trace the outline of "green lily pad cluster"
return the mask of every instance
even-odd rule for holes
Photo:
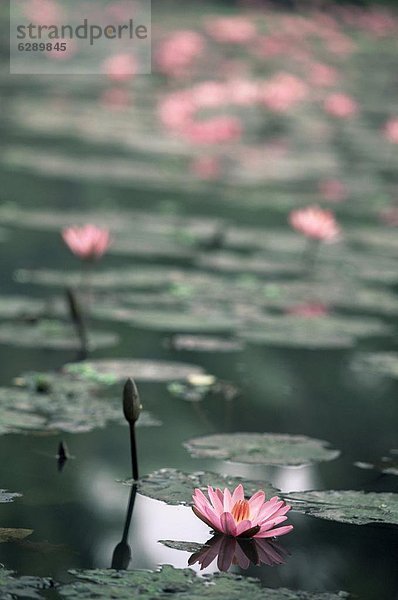
[[[102,599],[129,600],[139,599],[146,600],[163,600],[167,597],[183,600],[196,600],[228,598],[228,600],[237,600],[246,597],[255,600],[341,600],[350,596],[341,592],[337,593],[315,593],[289,590],[283,588],[277,589],[263,588],[258,580],[251,578],[244,578],[230,574],[218,574],[209,576],[199,577],[190,569],[176,569],[169,565],[165,565],[158,571],[129,571],[119,572],[110,570],[70,571],[79,581],[60,587],[59,592],[61,597],[73,600],[84,600],[94,598]]]
[[[2,600],[26,599],[33,600],[39,600],[44,598],[45,596],[41,594],[41,590],[46,590],[52,588],[54,584],[53,580],[49,578],[27,576],[17,577],[14,572],[1,567],[0,570],[0,588]]]
[[[160,501],[173,505],[189,505],[192,501],[192,495],[194,488],[199,488],[205,491],[209,485],[223,489],[226,487],[233,488],[240,484],[244,485],[245,491],[249,496],[262,488],[265,492],[268,498],[278,494],[278,490],[268,482],[251,481],[243,478],[230,476],[223,476],[219,474],[208,472],[201,472],[187,473],[174,469],[160,469],[143,478],[139,483],[138,489],[141,494]],[[123,483],[129,485],[133,484],[132,480],[127,480]]]
[[[73,433],[90,431],[97,428],[103,428],[110,422],[125,424],[119,390],[119,395],[105,396],[97,386],[91,382],[82,381],[61,373],[28,373],[16,379],[17,386],[10,388],[0,388],[0,434],[11,433],[23,433],[39,431],[47,431],[56,432],[60,431]],[[145,411],[140,415],[139,426],[155,426],[161,423]]]
[[[373,523],[383,523],[393,525],[398,525],[398,493],[379,492],[381,493],[346,490],[339,491],[331,490],[324,491],[308,491],[284,495],[286,500],[292,503],[294,510],[327,520],[350,524],[363,525]]]

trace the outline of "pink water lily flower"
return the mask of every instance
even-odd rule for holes
[[[193,513],[215,531],[228,536],[239,538],[266,538],[277,537],[288,533],[293,529],[292,525],[276,527],[287,519],[286,513],[292,508],[276,496],[265,502],[265,493],[261,490],[255,493],[249,500],[245,499],[243,486],[239,484],[232,493],[226,488],[224,492],[217,488],[208,487],[209,500],[200,489],[196,488],[193,497]]]
[[[289,216],[290,225],[295,229],[307,237],[313,239],[328,242],[334,242],[340,235],[341,230],[335,219],[334,214],[329,210],[324,210],[317,206],[310,206],[306,208],[292,211]]]
[[[81,227],[71,227],[65,228],[62,232],[63,240],[72,252],[84,260],[90,260],[99,259],[106,251],[110,244],[110,236],[108,228],[101,228],[91,224],[88,224]]]

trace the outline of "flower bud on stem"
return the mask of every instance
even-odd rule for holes
[[[139,478],[138,463],[135,433],[135,424],[139,417],[142,408],[137,388],[133,380],[129,378],[126,382],[123,391],[123,409],[124,415],[129,424],[130,430],[130,435],[131,457],[133,478],[136,482]]]

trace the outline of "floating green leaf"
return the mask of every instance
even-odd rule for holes
[[[2,296],[0,299],[0,318],[4,319],[17,318],[33,318],[44,311],[46,307],[46,303],[41,299],[23,296]]]
[[[293,506],[294,510],[320,518],[337,522],[361,525],[372,523],[384,523],[398,525],[398,494],[386,492],[382,493],[345,490],[339,491],[328,490],[326,491],[312,491],[287,494],[283,497]]]
[[[232,489],[241,483],[244,485],[245,493],[249,496],[261,489],[266,493],[267,497],[271,497],[278,494],[279,491],[267,482],[261,481],[251,481],[243,478],[230,476],[223,476],[219,474],[208,472],[185,473],[174,469],[162,469],[152,473],[141,480],[139,484],[139,492],[143,495],[173,505],[191,505],[194,488],[199,488],[205,491],[208,486],[223,488],[227,487]],[[132,480],[128,480],[122,483],[132,485]]]
[[[238,323],[237,319],[218,312],[212,314],[200,312],[173,312],[165,310],[161,311],[140,310],[128,309],[116,309],[113,313],[114,318],[128,323],[137,328],[144,329],[167,332],[230,332],[234,330]],[[112,314],[107,312],[109,318]]]
[[[392,352],[379,352],[377,353],[359,353],[354,359],[352,363],[352,368],[356,371],[371,372],[395,379],[398,379],[398,353]]]
[[[241,331],[240,336],[244,341],[255,344],[269,346],[296,347],[312,349],[323,348],[346,348],[354,345],[357,339],[365,337],[378,336],[383,336],[391,334],[391,328],[379,320],[373,318],[325,316],[309,318],[292,315],[284,316],[269,317],[257,322],[255,328]]]
[[[172,338],[171,343],[172,347],[177,350],[203,352],[238,352],[243,349],[243,345],[239,341],[232,338],[222,338],[206,336],[182,335],[177,335]]]
[[[5,344],[24,347],[43,348],[63,350],[77,350],[81,348],[81,343],[72,325],[53,320],[40,320],[42,321],[31,323],[8,323],[0,325],[0,343]],[[90,331],[88,338],[88,346],[91,351],[100,348],[106,348],[115,345],[118,340],[118,336],[112,332]]]
[[[325,305],[326,309],[344,309],[353,312],[364,312],[379,315],[398,315],[398,299],[396,295],[387,289],[380,287],[375,288],[359,285],[344,279],[328,281],[323,279],[318,280],[283,282],[275,282],[265,285],[263,292],[265,306],[282,310],[292,310],[299,305],[319,303]]]
[[[358,468],[367,469],[374,469],[382,473],[389,475],[398,475],[398,449],[390,450],[390,456],[383,456],[380,460],[373,463],[369,463],[359,462],[354,463]]]
[[[2,600],[13,600],[21,598],[22,599],[39,600],[45,598],[40,592],[40,590],[45,590],[53,587],[53,582],[51,579],[47,578],[28,576],[20,577],[15,577],[14,572],[0,567],[0,590]]]
[[[24,389],[16,388],[0,388],[0,424],[0,434],[9,433],[18,433],[30,431],[48,431],[83,432],[105,427],[108,422],[124,424],[121,401],[118,397],[107,398],[102,396],[97,388],[90,382],[76,380],[67,375],[52,373],[29,373],[17,379],[17,383]],[[153,418],[149,413],[143,412],[137,424],[141,426],[150,426],[159,425],[159,421]]]
[[[21,494],[8,492],[5,490],[0,489],[0,503],[5,503],[12,502],[15,498],[20,497],[21,497]]]
[[[198,552],[203,548],[203,544],[193,542],[183,541],[163,540],[159,540],[159,544],[160,543],[169,548],[177,550],[184,551],[190,553]]]
[[[124,359],[114,360],[95,360],[69,364],[64,367],[64,371],[81,380],[89,381],[106,384],[113,384],[121,382],[130,377],[137,381],[142,381],[161,382],[186,379],[188,376],[193,375],[203,374],[203,368],[185,363],[161,361],[134,360]]]
[[[218,434],[191,439],[184,444],[190,453],[195,457],[220,459],[239,463],[287,466],[298,466],[332,460],[339,456],[339,451],[330,449],[327,442],[299,435],[260,433],[232,433],[230,434]]]
[[[191,569],[176,569],[169,565],[164,565],[157,572],[147,571],[125,571],[119,572],[111,570],[70,571],[80,581],[62,586],[59,590],[60,595],[71,600],[88,600],[94,598],[102,599],[129,600],[139,599],[146,600],[163,600],[167,598],[173,598],[181,600],[210,600],[224,598],[230,600],[241,600],[241,598],[250,598],[250,600],[342,600],[349,597],[346,593],[317,593],[294,591],[283,588],[279,589],[263,588],[257,579],[243,577],[226,573],[200,577],[195,574]]]

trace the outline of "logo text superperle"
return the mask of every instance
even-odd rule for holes
[[[17,25],[17,38],[20,40],[59,40],[74,39],[89,40],[91,46],[93,46],[96,40],[105,39],[111,40],[118,39],[144,40],[148,38],[148,29],[146,25],[136,24],[132,18],[127,23],[116,25],[107,25],[103,27],[96,24],[90,24],[88,19],[84,19],[82,23],[77,26],[65,25],[43,25],[39,24]]]

